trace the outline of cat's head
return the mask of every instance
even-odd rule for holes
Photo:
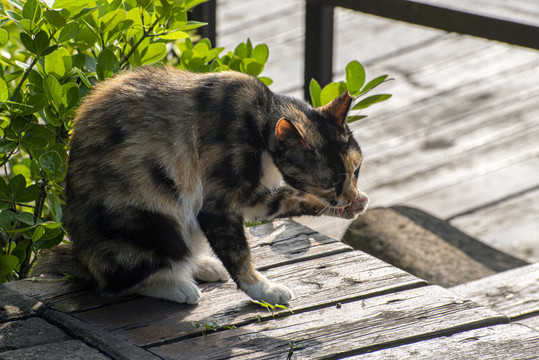
[[[326,201],[329,206],[340,209],[356,200],[362,195],[367,202],[366,195],[360,192],[357,187],[362,158],[361,150],[345,121],[353,98],[349,93],[345,92],[327,105],[315,109],[303,103],[295,102],[285,110],[286,115],[280,118],[275,127],[275,161],[285,180],[291,186],[314,195],[319,198]]]

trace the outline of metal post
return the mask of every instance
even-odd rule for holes
[[[333,59],[333,6],[317,4],[306,1],[305,24],[305,43],[304,66],[304,98],[310,100],[309,89],[309,83],[312,78],[316,79],[322,87],[332,81]]]
[[[202,27],[198,29],[198,32],[202,37],[210,39],[213,46],[216,46],[216,0],[211,0],[194,7],[192,14],[192,20],[200,21],[208,23],[207,25]]]

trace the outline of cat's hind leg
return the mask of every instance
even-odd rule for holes
[[[229,277],[228,273],[225,269],[220,260],[214,256],[210,254],[207,254],[199,256],[195,259],[196,268],[193,274],[195,279],[204,282],[210,282],[227,281]]]
[[[157,271],[142,282],[133,292],[140,295],[158,298],[179,303],[197,304],[201,297],[201,292],[193,278],[194,264],[190,261],[183,261],[179,263],[174,263],[168,268]]]
[[[203,282],[211,282],[226,281],[229,279],[229,275],[222,263],[215,255],[207,240],[200,229],[197,229],[192,232],[191,238],[193,239],[191,245],[194,267],[193,277],[197,280]]]

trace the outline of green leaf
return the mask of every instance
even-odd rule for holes
[[[209,24],[205,22],[193,21],[185,21],[180,27],[180,29],[185,31],[190,30],[196,29],[206,25]]]
[[[44,108],[47,103],[47,100],[43,93],[39,93],[37,94],[31,95],[28,97],[27,104],[29,107],[22,112],[21,115],[30,115],[35,113],[38,112]]]
[[[12,190],[14,194],[22,192],[26,187],[26,179],[21,175],[16,175],[10,179],[11,189]]]
[[[327,85],[321,90],[320,97],[320,106],[326,105],[340,95],[344,91],[342,88],[340,83],[336,82]]]
[[[101,81],[109,77],[112,77],[114,73],[118,72],[118,60],[116,56],[112,51],[108,49],[104,49],[99,55],[97,59],[96,71],[98,76]]]
[[[42,226],[37,226],[34,230],[31,241],[34,242],[35,242],[41,239],[45,233],[45,228]]]
[[[62,56],[59,51],[55,51],[45,57],[44,62],[44,69],[46,74],[50,74],[55,76],[56,78],[60,78],[64,76],[66,70]],[[63,49],[66,51],[68,50]]]
[[[369,91],[380,84],[384,82],[385,82],[388,77],[388,75],[382,75],[372,80],[361,90],[360,95],[365,93]]]
[[[15,149],[17,148],[17,142],[9,140],[5,138],[0,138],[0,153],[5,154],[7,154],[11,152]]]
[[[60,43],[65,42],[72,39],[76,37],[78,33],[79,27],[78,23],[76,21],[72,21],[68,23],[62,29],[58,38],[58,42]]]
[[[64,96],[63,102],[65,106],[66,110],[68,110],[76,106],[78,103],[80,99],[80,92],[78,87],[76,83],[72,82],[66,84],[62,87],[65,95]]]
[[[144,49],[141,54],[141,64],[152,64],[157,62],[162,59],[166,55],[167,51],[166,45],[163,43],[153,43]]]
[[[48,74],[44,76],[43,84],[43,88],[49,100],[51,100],[58,108],[60,105],[63,97],[62,88],[57,79],[52,75]]]
[[[393,95],[387,94],[380,94],[378,95],[374,95],[366,98],[361,101],[355,105],[354,105],[352,109],[355,110],[363,109],[368,107],[376,103],[384,101],[390,98]]]
[[[23,175],[26,179],[31,179],[31,173],[29,168],[25,162],[21,162],[14,165],[11,167],[13,175],[19,175],[19,174]]]
[[[22,146],[28,149],[35,150],[41,150],[49,145],[47,144],[51,138],[54,138],[54,134],[43,125],[38,124],[34,123],[29,124],[21,141]]]
[[[351,61],[346,67],[346,82],[348,89],[352,95],[356,95],[364,84],[365,80],[365,71],[363,66],[357,61]]]
[[[101,18],[99,22],[99,27],[102,33],[105,33],[113,29],[118,23],[126,18],[126,13],[123,9],[118,9],[108,13]]]
[[[23,32],[21,33],[20,34],[20,39],[25,48],[29,51],[35,54],[37,54],[35,44],[34,46],[34,41],[31,37],[31,36]]]
[[[267,86],[270,86],[273,82],[274,81],[270,78],[266,77],[259,77],[258,79]]]
[[[88,0],[56,0],[54,3],[53,8],[56,9],[66,9],[70,10],[71,14],[76,12],[72,10],[75,10],[80,9],[88,5]]]
[[[365,115],[351,115],[346,118],[346,122],[348,123],[352,123],[352,122],[368,117]]]
[[[159,38],[164,39],[171,40],[175,40],[179,39],[188,38],[189,36],[190,35],[181,30],[175,30],[177,31],[170,32],[164,35],[159,36]]]
[[[1,28],[0,29],[0,46],[2,46],[6,44],[8,40],[8,33],[5,29]]]
[[[11,201],[11,193],[8,186],[3,177],[0,177],[0,198],[2,199]]]
[[[28,19],[21,19],[17,24],[22,30],[30,34],[34,34],[39,30],[39,26],[30,20]]]
[[[44,120],[46,123],[51,125],[55,127],[59,127],[61,124],[61,122],[56,115],[49,107],[45,107],[44,109],[44,113],[45,115]]]
[[[321,88],[319,84],[315,79],[311,79],[309,86],[310,98],[311,96],[311,102],[312,106],[316,108],[321,106],[320,97],[321,92]]]
[[[47,201],[47,203],[51,212],[52,218],[53,216],[54,221],[59,222],[61,222],[62,218],[62,209],[59,198],[56,194],[52,192],[48,192]]]
[[[94,7],[92,8],[84,8],[71,18],[73,20],[78,20],[83,18],[90,14],[99,8],[100,7]]]
[[[264,65],[266,62],[269,56],[269,52],[268,47],[264,44],[258,44],[253,50],[251,54],[251,57],[256,59],[256,60],[260,65]]]
[[[41,11],[39,6],[37,0],[28,0],[25,4],[23,8],[22,13],[24,19],[27,19],[33,22],[38,22],[41,16]]]
[[[32,201],[37,200],[38,195],[40,190],[38,186],[34,184],[29,186],[21,191],[17,192],[14,194],[15,198],[15,201],[23,203]]]
[[[235,48],[234,53],[235,55],[243,59],[243,58],[247,58],[249,56],[248,53],[247,45],[245,43],[241,43]]]
[[[10,274],[13,270],[15,270],[18,264],[19,264],[19,258],[13,255],[0,255],[0,282],[4,282],[6,279],[5,280],[6,275]]]
[[[8,100],[9,98],[9,92],[6,81],[2,78],[0,78],[0,102],[4,102]]]
[[[34,220],[34,215],[28,212],[22,212],[17,215],[17,219],[23,223],[29,225],[35,225]],[[19,229],[22,230],[24,229]]]
[[[153,1],[151,0],[136,0],[137,5],[143,8],[145,8]]]
[[[45,50],[49,48],[49,44],[50,42],[48,34],[44,31],[42,30],[37,33],[34,38],[34,44],[35,50],[38,55],[42,54]]]
[[[64,233],[59,229],[55,229],[53,230],[47,230],[44,236],[39,240],[34,243],[34,247],[37,249],[46,249],[51,248],[60,244],[63,239]]]
[[[53,151],[48,151],[43,154],[39,157],[39,163],[42,168],[47,174],[49,178],[53,179],[55,175],[56,175],[61,171],[62,159],[58,152],[51,150]]]
[[[17,214],[10,210],[2,210],[0,213],[0,227],[5,230],[10,230],[14,221],[17,220]]]
[[[56,28],[58,29],[62,28],[66,25],[66,21],[62,15],[60,11],[49,10],[45,10],[43,14],[43,15],[48,22]]]
[[[41,55],[44,56],[48,55],[54,51],[58,48],[58,45],[55,45],[51,46],[47,48],[41,52]]]
[[[263,69],[261,65],[253,58],[246,58],[241,61],[240,66],[240,71],[247,74],[254,76],[258,76],[262,71]]]

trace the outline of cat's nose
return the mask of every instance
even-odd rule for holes
[[[343,188],[342,196],[345,200],[350,201],[356,199],[358,196],[358,190],[354,187],[348,187],[344,189]]]

